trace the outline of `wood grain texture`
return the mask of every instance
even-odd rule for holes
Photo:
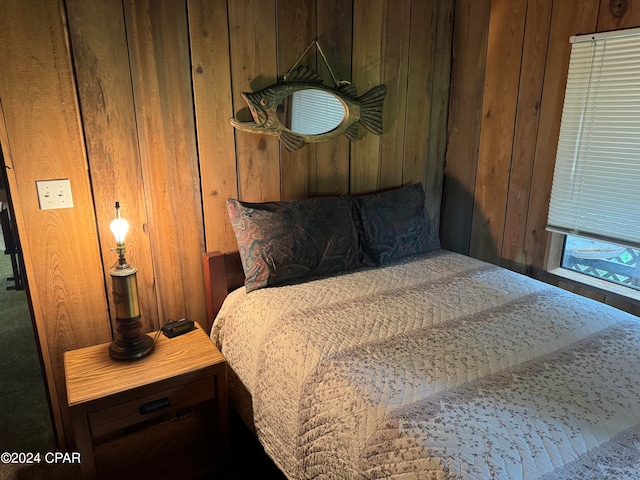
[[[504,222],[513,144],[513,139],[519,82],[526,7],[526,0],[493,0],[491,6],[491,17],[490,21],[481,131],[474,196],[475,198],[471,234],[473,241],[470,247],[470,255],[499,265],[502,246]]]
[[[66,381],[69,405],[73,407],[82,404],[101,400],[109,396],[114,395],[156,382],[167,380],[212,366],[220,366],[224,372],[224,358],[201,328],[197,328],[190,332],[170,339],[161,334],[158,338],[151,354],[134,362],[120,362],[112,359],[107,355],[108,344],[95,345],[65,353]]]
[[[196,146],[186,9],[186,1],[166,2],[139,1],[125,4],[125,15],[131,60],[135,105],[143,176],[145,185],[150,234],[158,301],[159,321],[161,325],[170,320],[186,317],[198,322],[205,322],[204,292],[202,281],[200,255],[204,248],[202,204]]]
[[[228,3],[231,58],[232,62],[231,73],[235,116],[244,121],[252,119],[246,111],[237,113],[242,110],[246,110],[246,104],[240,95],[244,91],[251,92],[259,90],[275,83],[277,79],[276,44],[276,23],[275,0],[248,0]],[[281,200],[280,154],[279,141],[275,136],[256,134],[235,130],[239,195],[242,200],[253,202]]]
[[[445,167],[440,232],[443,247],[458,252],[468,254],[471,241],[471,222],[474,205],[473,197],[475,188],[482,113],[482,102],[484,89],[488,31],[491,8],[491,0],[456,0],[450,104],[449,113],[448,144]]]
[[[604,302],[615,307],[632,314],[640,317],[640,305],[636,302],[630,302],[628,298],[612,295],[606,295]]]
[[[123,438],[100,444],[95,447],[95,459],[99,480],[120,480],[124,478],[183,479],[220,478],[221,454],[220,436],[215,425],[212,402],[208,402],[189,409],[190,415],[182,416],[177,420],[158,424],[136,432]]]
[[[316,28],[318,40],[336,77],[340,80],[351,80],[351,64],[353,17],[353,0],[316,0],[317,8],[316,18],[317,24]],[[349,194],[350,176],[350,141],[343,135],[325,142],[317,143],[317,169],[316,190],[318,195],[337,194]],[[319,70],[323,78],[327,78],[330,74],[323,62],[318,62]]]
[[[278,76],[279,80],[294,66],[311,42],[316,39],[316,0],[276,0],[277,24],[283,28],[277,28]],[[310,144],[296,151],[289,151],[280,144],[281,178],[281,199],[286,200],[315,196],[317,188],[316,184],[317,172],[317,144]],[[321,56],[317,52],[317,48],[313,47],[299,63],[318,71],[318,62],[322,62]],[[326,84],[333,86],[330,75],[325,80]]]
[[[4,67],[0,79],[0,89],[14,182],[12,193],[21,242],[25,247],[25,261],[29,287],[38,303],[34,308],[39,337],[45,336],[48,356],[42,360],[50,363],[55,388],[51,393],[57,395],[61,404],[65,405],[63,351],[110,339],[110,329],[94,213],[78,107],[76,99],[62,6],[59,2],[5,1],[0,21],[0,64]],[[57,210],[39,210],[35,180],[70,178],[74,208]],[[53,419],[68,419],[68,412],[55,409]],[[64,432],[63,425],[58,424],[59,432]]]
[[[433,175],[427,175],[427,165],[429,161],[429,146],[431,142],[431,111],[435,105],[443,103],[434,97],[434,81],[437,34],[439,26],[437,10],[440,2],[411,2],[410,29],[407,83],[407,91],[405,97],[405,124],[402,181],[403,185],[422,181],[427,199],[426,203],[430,213],[434,212],[432,202],[433,196],[432,185],[428,182]],[[441,163],[444,167],[444,158],[440,157]],[[444,48],[446,52],[450,53],[450,49]],[[447,86],[449,72],[447,70]],[[445,106],[449,102],[444,100]],[[434,219],[437,223],[440,219]]]
[[[207,327],[204,331],[210,331],[212,325],[214,320],[229,292],[243,286],[245,281],[245,276],[238,250],[230,253],[215,252],[204,252],[202,258],[203,264],[205,291],[207,310]]]
[[[383,82],[383,60],[382,56],[384,36],[384,21],[388,0],[354,0],[354,16],[358,21],[354,22],[353,37],[352,68],[352,82],[356,87],[360,95]],[[368,193],[377,190],[381,179],[381,137],[366,132],[360,140],[351,143],[350,190],[352,194]],[[383,125],[383,133],[389,126]]]
[[[581,33],[592,32],[596,27],[599,3],[597,0],[581,0],[577,2],[553,2],[548,54],[545,66],[544,86],[542,96],[539,125],[535,151],[535,157],[531,182],[532,187],[530,196],[525,234],[523,255],[527,270],[544,268],[543,264],[547,241],[546,222],[562,111],[570,51],[569,36]]]
[[[163,397],[170,397],[170,407],[177,410],[207,401],[215,397],[215,392],[213,388],[213,382],[211,377],[186,384],[179,385],[171,389],[162,389],[154,394],[136,398],[93,412],[89,414],[89,425],[94,438],[149,420],[147,414],[140,411],[140,406]],[[211,353],[202,350],[201,355],[211,355]]]
[[[537,135],[546,57],[548,45],[552,3],[546,0],[529,0],[527,4],[526,21],[517,104],[516,120],[513,143],[513,152],[511,160],[508,195],[506,201],[506,209],[501,257],[501,265],[523,273],[528,260],[523,255],[525,230],[530,196],[532,185],[531,179]]]
[[[613,2],[610,0],[600,0],[600,4],[597,25],[597,31],[601,32],[629,28],[634,28],[640,26],[640,3],[636,0],[626,0],[622,2]],[[626,5],[626,9],[620,10],[614,8],[613,13],[610,8],[611,3],[616,4]]]
[[[224,254],[218,251],[203,252],[202,262],[203,260],[203,270],[205,294],[206,314],[206,322],[205,331],[210,332],[215,318],[225,299],[228,293],[225,282],[218,280],[224,277],[225,266],[224,265]]]
[[[413,30],[411,22],[412,16],[412,1],[402,0],[401,1],[385,2],[381,59],[383,63],[381,70],[382,78],[381,82],[388,86],[383,109],[383,133],[380,139],[380,177],[376,187],[382,189],[393,188],[403,183],[403,173],[405,161],[397,161],[404,158],[404,153],[407,125],[412,122],[414,117],[408,118],[408,107],[407,102],[410,94],[411,101],[423,105],[430,95],[428,82],[426,88],[411,91],[407,88],[409,73],[410,36]],[[429,70],[433,69],[433,60],[428,49],[420,53],[425,56],[421,65],[412,64],[411,67]],[[435,31],[433,23],[424,22],[419,28],[429,31]]]
[[[134,362],[119,362],[106,355],[108,344],[97,345],[65,353],[66,386],[69,393],[69,404],[77,441],[75,447],[82,455],[82,478],[122,478],[123,472],[150,470],[174,451],[178,460],[173,459],[152,476],[162,476],[185,456],[181,449],[200,450],[193,462],[205,455],[209,467],[226,454],[228,438],[228,411],[226,389],[226,365],[223,357],[201,328],[170,339],[160,335],[151,354]],[[177,412],[185,408],[204,412],[211,421],[201,418],[193,425],[181,421]],[[166,410],[143,412],[143,405],[167,399]],[[193,438],[201,426],[209,432],[208,438]],[[128,431],[128,427],[145,424],[147,428]],[[196,465],[180,465],[192,472]],[[143,455],[131,455],[137,449],[142,449]],[[180,472],[172,471],[168,478],[174,478]],[[123,470],[118,459],[128,465]],[[150,429],[148,422],[158,419]],[[175,430],[176,425],[187,427]],[[171,421],[163,416],[170,415]]]
[[[188,5],[193,85],[202,194],[205,233],[207,250],[218,250],[227,251],[237,248],[235,236],[228,217],[226,198],[238,196],[234,131],[228,120],[233,117],[230,63],[229,36],[227,17],[227,2],[223,0],[189,0]]]
[[[46,319],[43,312],[38,289],[31,288],[27,285],[32,314],[32,322],[37,343],[42,360],[43,375],[45,384],[45,391],[49,392],[52,420],[55,427],[55,434],[57,445],[65,446],[65,438],[63,424],[63,412],[66,408],[61,405],[55,378],[53,364],[50,360],[52,356],[51,349],[55,349],[55,344],[49,346],[49,339],[46,334]],[[26,222],[21,204],[21,198],[12,192],[19,192],[14,166],[2,102],[0,93],[0,144],[8,182],[6,186],[12,194],[13,212],[14,221],[18,231],[23,236],[20,240],[20,246],[23,258],[32,258],[30,250],[30,238],[25,235],[26,229]],[[36,266],[30,262],[24,261],[24,274],[26,279],[33,278]]]
[[[572,282],[561,280],[557,283],[559,287],[576,294],[587,297],[600,302],[604,302],[605,298],[605,293],[597,292],[582,285]]]
[[[131,225],[126,238],[127,260],[137,268],[138,293],[143,332],[159,329],[157,302],[154,286],[154,274],[149,236],[144,231],[147,220],[142,169],[140,159],[125,27],[121,4],[107,0],[96,0],[91,3],[80,0],[68,0],[66,4],[71,42],[93,191],[106,283],[110,287],[112,281],[108,272],[117,260],[117,255],[112,250],[115,246],[115,240],[109,226],[115,215],[114,202],[120,201],[122,215]],[[109,296],[112,326],[115,330],[115,308],[113,297]],[[109,37],[109,44],[103,41]]]
[[[434,63],[431,83],[430,102],[431,106],[429,128],[429,134],[424,175],[426,205],[439,231],[440,213],[443,189],[443,183],[447,142],[446,138],[449,107],[450,81],[452,58],[452,38],[454,19],[455,0],[439,0],[436,15],[436,20]],[[418,51],[413,56],[419,57],[424,54]]]

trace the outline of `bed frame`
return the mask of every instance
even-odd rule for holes
[[[205,252],[202,256],[204,277],[206,308],[206,331],[210,332],[213,322],[227,295],[231,291],[244,285],[245,277],[240,258],[239,252],[224,253],[217,251]]]

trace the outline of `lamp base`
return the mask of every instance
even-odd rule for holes
[[[154,347],[154,342],[152,338],[146,335],[142,335],[139,339],[133,342],[122,342],[117,339],[109,345],[109,354],[111,358],[118,360],[137,360],[151,353]]]
[[[113,359],[120,360],[137,360],[147,355],[153,350],[155,343],[151,337],[142,333],[140,321],[140,314],[132,318],[116,318],[117,330],[114,340],[109,347],[109,354]]]

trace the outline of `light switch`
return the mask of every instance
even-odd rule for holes
[[[41,210],[49,209],[70,208],[74,206],[71,192],[70,181],[69,179],[58,179],[56,180],[46,180],[36,181],[36,185],[38,194],[39,204]]]

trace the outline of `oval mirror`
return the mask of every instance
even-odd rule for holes
[[[343,102],[335,95],[329,92],[312,88],[308,88],[296,91],[284,98],[277,108],[277,114],[280,121],[284,126],[295,133],[305,135],[318,135],[330,132],[336,128],[346,119],[347,111]]]

